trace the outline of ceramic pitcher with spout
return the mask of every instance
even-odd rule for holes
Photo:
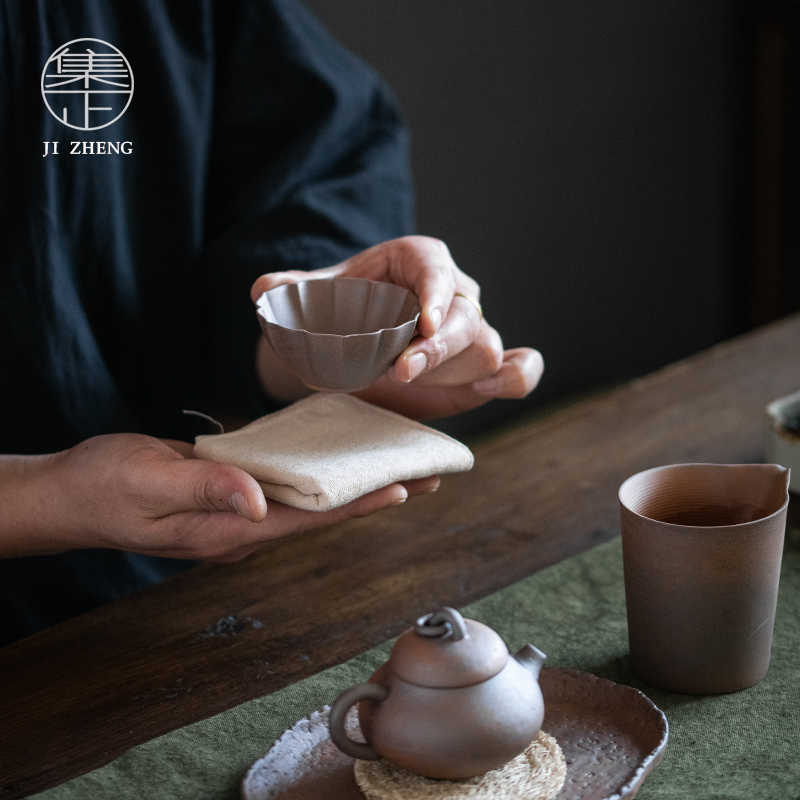
[[[620,489],[623,555],[631,666],[639,677],[657,687],[688,694],[715,694],[736,691],[753,685],[763,678],[769,665],[788,502],[789,470],[774,464],[680,464],[653,468],[629,478]]]

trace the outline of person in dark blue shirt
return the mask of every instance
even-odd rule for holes
[[[388,374],[358,396],[420,420],[457,413],[496,397],[524,397],[543,371],[540,355],[527,347],[504,351],[500,337],[481,317],[478,285],[456,267],[444,243],[413,234],[413,206],[406,132],[392,96],[374,72],[337,44],[295,0],[153,0],[137,2],[0,0],[0,343],[0,515],[0,643],[8,642],[161,579],[202,559],[231,560],[246,556],[268,540],[377,510],[438,485],[435,477],[379,490],[332,512],[312,513],[265,501],[256,481],[237,468],[193,459],[190,442],[199,430],[181,411],[194,408],[224,418],[253,419],[306,392],[284,370],[260,334],[250,296],[318,270],[395,282],[416,292],[423,306],[418,335]],[[131,99],[121,114],[118,97],[104,103],[102,92],[115,85]]]

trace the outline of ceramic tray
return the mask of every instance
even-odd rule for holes
[[[611,800],[633,798],[644,780],[659,762],[667,743],[668,727],[664,714],[638,690],[571,669],[544,668],[539,679],[547,708],[542,729],[556,737],[564,753],[567,766],[566,782],[556,800]],[[353,759],[340,752],[329,739],[326,729],[328,707],[297,723],[281,737],[267,754],[253,765],[242,783],[243,800],[365,800],[353,778]],[[355,713],[352,709],[348,724],[351,738],[360,738]]]

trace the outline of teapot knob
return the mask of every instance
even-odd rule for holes
[[[417,634],[428,637],[439,637],[443,638],[452,637],[453,642],[464,639],[467,635],[466,623],[460,613],[451,607],[442,607],[421,617],[416,621],[414,629]]]

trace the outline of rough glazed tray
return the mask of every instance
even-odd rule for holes
[[[634,797],[642,783],[659,762],[667,743],[668,727],[666,717],[647,697],[637,690],[585,673],[563,668],[544,668],[540,677],[546,708],[543,729],[556,737],[564,753],[568,777],[556,800],[614,800]],[[325,733],[327,707],[298,723],[281,737],[266,755],[253,765],[242,783],[242,797],[248,800],[365,800],[353,778],[353,759],[340,752]],[[350,735],[358,739],[357,719],[351,709]]]

